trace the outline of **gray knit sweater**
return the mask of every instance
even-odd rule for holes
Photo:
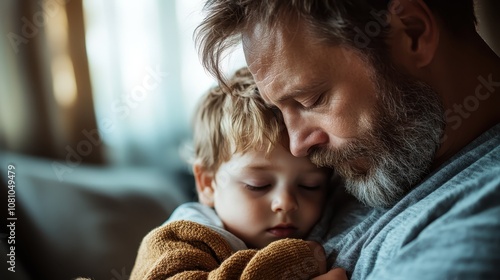
[[[371,209],[360,205],[353,201],[347,202],[345,195],[336,195],[334,205],[343,205],[341,209],[333,209],[332,213],[325,215],[320,223],[312,232],[311,237],[322,242],[329,257],[329,265],[346,268],[350,279],[414,279],[421,280],[440,279],[500,279],[500,123],[475,140],[430,175],[391,209]]]

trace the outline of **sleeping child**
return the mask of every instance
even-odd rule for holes
[[[276,279],[284,277],[287,271],[293,279],[309,279],[325,272],[313,249],[303,240],[321,216],[331,186],[332,170],[317,167],[306,157],[298,158],[289,153],[287,134],[278,113],[267,108],[259,96],[250,72],[245,67],[235,73],[226,89],[215,87],[203,96],[194,116],[194,158],[192,164],[199,202],[186,203],[177,208],[166,223],[150,232],[142,241],[130,279]]]

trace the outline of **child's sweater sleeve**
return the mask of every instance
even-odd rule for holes
[[[309,279],[319,274],[319,267],[312,252],[304,241],[297,239],[284,239],[276,241],[261,250],[241,250],[234,253],[226,240],[216,232],[205,226],[189,221],[176,221],[154,229],[142,241],[130,279],[134,280],[153,279]]]

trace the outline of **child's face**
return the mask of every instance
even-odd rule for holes
[[[234,155],[231,159],[220,166],[212,182],[214,207],[227,229],[245,242],[250,247],[261,248],[266,246],[273,241],[284,238],[301,238],[305,237],[321,215],[326,198],[331,171],[326,169],[319,169],[305,157],[301,158],[294,157],[290,152],[280,145],[277,145],[267,158],[264,151],[250,151],[243,154],[239,153]]]

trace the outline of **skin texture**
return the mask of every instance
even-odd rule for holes
[[[247,59],[257,82],[262,97],[267,103],[277,107],[282,113],[290,138],[290,149],[296,157],[309,156],[314,164],[335,168],[346,181],[346,188],[369,206],[389,206],[399,199],[427,170],[431,163],[431,158],[438,146],[444,120],[437,94],[426,84],[413,79],[409,76],[390,69],[378,69],[368,58],[349,47],[310,43],[313,38],[301,24],[292,29],[286,29],[274,33],[275,37],[268,38],[268,44],[251,44],[256,40],[249,39],[245,45],[248,52]],[[249,36],[259,38],[263,36],[257,32]]]
[[[262,35],[254,33],[255,39],[246,41],[245,46],[249,67],[253,74],[262,97],[267,103],[277,107],[282,112],[290,138],[290,148],[293,155],[298,157],[307,156],[309,152],[309,148],[315,145],[329,145],[333,147],[339,147],[371,127],[372,109],[376,101],[376,93],[369,79],[370,74],[358,57],[353,52],[346,49],[307,44],[308,38],[304,36],[304,30],[297,30],[298,36],[277,31],[276,38],[263,39],[263,45],[254,44]]]
[[[203,171],[200,166],[195,167],[195,176],[201,202],[214,208],[223,222],[226,229],[241,239],[251,248],[263,248],[272,242],[285,237],[298,238],[304,238],[321,216],[328,191],[328,184],[331,174],[330,170],[318,168],[306,158],[296,158],[283,146],[277,145],[267,157],[265,152],[260,150],[250,151],[243,154],[235,153],[230,160],[223,163],[214,174]],[[272,228],[286,226],[288,229],[274,229]]]

